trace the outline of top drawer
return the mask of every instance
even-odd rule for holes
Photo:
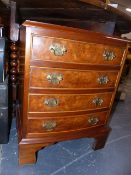
[[[72,40],[63,39],[57,38],[43,37],[39,36],[35,36],[33,37],[32,52],[32,59],[38,60],[49,61],[57,62],[72,63],[91,64],[102,64],[106,65],[108,64],[113,65],[117,65],[121,64],[122,57],[123,55],[124,49],[122,48],[111,46],[101,44],[89,43]]]

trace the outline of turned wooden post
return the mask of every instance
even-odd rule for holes
[[[18,43],[15,42],[11,42],[11,46],[10,47],[11,51],[10,56],[10,72],[9,70],[10,74],[10,83],[12,87],[12,100],[15,101],[16,101],[16,86],[17,80],[18,66],[18,59],[17,61],[18,55],[18,49],[16,44]]]
[[[16,84],[17,79],[16,75],[17,77],[17,68],[18,64],[17,59],[18,55],[17,54],[17,49],[16,42],[11,42],[11,46],[10,47],[11,51],[10,58],[10,76],[11,84],[14,85]]]
[[[12,114],[14,117],[15,113],[16,103],[17,85],[16,87],[17,83],[17,79],[18,67],[18,41],[17,43],[19,36],[19,25],[15,22],[16,14],[16,2],[11,1],[10,3],[11,9],[10,26],[10,41],[11,39],[10,46],[10,56],[9,73],[9,78],[10,92],[11,104],[13,104],[12,107]]]

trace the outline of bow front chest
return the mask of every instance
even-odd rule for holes
[[[84,30],[30,21],[26,21],[20,29],[20,46],[19,67],[18,108],[17,112],[18,116],[19,153],[19,163],[21,164],[34,163],[36,160],[35,153],[42,148],[48,145],[61,141],[86,137],[95,139],[93,146],[94,149],[98,149],[103,148],[110,130],[108,125],[112,106],[126,56],[127,48],[127,44],[124,40]]]

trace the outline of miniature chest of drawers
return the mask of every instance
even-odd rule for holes
[[[95,150],[104,147],[110,128],[108,125],[112,106],[122,70],[127,50],[127,43],[123,40],[84,30],[30,21],[26,21],[21,27],[20,32],[19,80],[18,101],[19,103],[17,113],[19,144],[19,163],[22,164],[33,163],[37,160],[35,155],[37,151],[46,146],[55,143],[66,140],[82,138],[94,138],[96,142],[92,145]]]

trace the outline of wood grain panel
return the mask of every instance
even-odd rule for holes
[[[31,67],[30,80],[30,87],[37,88],[45,88],[49,89],[56,88],[78,88],[76,89],[83,88],[81,89],[90,88],[104,88],[115,87],[115,83],[117,78],[118,72],[116,71],[94,71],[83,71],[71,70],[57,69],[41,68]],[[47,76],[51,75],[61,75],[62,79],[58,83],[54,83],[50,82],[47,78]],[[108,84],[100,84],[98,80],[98,79],[103,76],[107,76],[109,80],[107,83]]]
[[[79,111],[95,109],[103,108],[108,107],[110,106],[111,96],[112,98],[112,93],[100,93],[96,94],[76,94],[78,95],[70,94],[52,94],[48,95],[44,94],[43,95],[33,94],[35,95],[31,94],[29,96],[29,111],[27,112],[58,112],[75,111]],[[53,99],[52,98],[59,101],[58,106],[50,107],[45,104],[45,100],[49,99]],[[102,102],[101,106],[97,106],[93,103],[93,99],[98,98],[96,97],[103,99],[103,104]]]
[[[105,64],[113,65],[117,65],[121,64],[122,56],[124,51],[125,50],[119,47],[110,46],[101,44],[89,43],[76,41],[63,39],[56,38],[52,38],[39,36],[34,36],[32,40],[33,44],[32,53],[32,59],[42,60],[47,61],[62,62],[69,63],[73,63],[92,64],[102,64],[107,65]],[[53,43],[58,43],[65,47],[67,50],[67,52],[62,56],[55,56],[49,49],[52,44],[55,44]],[[104,60],[103,54],[105,50],[112,51],[115,53],[116,57],[114,60],[110,61],[108,61]]]
[[[20,83],[18,89],[19,93],[18,94],[19,101],[17,101],[17,110],[19,146],[19,163],[34,163],[36,159],[35,155],[37,151],[48,144],[71,139],[86,137],[92,137],[96,140],[94,148],[97,149],[103,148],[110,130],[108,127],[109,116],[120,77],[127,52],[126,48],[127,44],[127,41],[119,38],[116,38],[85,30],[46,24],[30,21],[26,21],[23,26],[20,27],[20,58],[19,63]],[[53,73],[54,71],[57,73],[62,73],[63,75],[62,81],[57,85],[53,85],[46,81],[47,73]],[[58,51],[60,56],[55,56],[53,48],[50,51],[50,46],[55,43],[62,44],[62,49],[66,48],[62,56]],[[108,76],[110,80],[107,85],[98,85],[96,81],[98,76],[104,75],[103,73]],[[111,61],[105,61],[103,53],[105,50],[110,52],[107,56],[115,54],[115,58]],[[99,121],[95,120],[95,125],[90,125],[88,120],[91,116],[98,117]],[[97,106],[93,102],[96,98],[100,100],[103,104]]]
[[[48,61],[38,60],[40,61],[36,60],[31,60],[30,65],[30,66],[41,67],[59,68],[69,69],[86,70],[98,70],[105,71],[120,70],[121,66],[119,65],[105,65],[101,64],[103,65],[97,64],[98,65],[94,64],[93,65],[91,64],[78,64],[70,63],[54,62]]]
[[[100,113],[96,113],[85,115],[70,116],[62,117],[56,117],[50,118],[46,117],[43,119],[32,119],[28,120],[28,132],[31,133],[47,133],[56,132],[65,131],[76,130],[89,127],[92,127],[105,124],[107,117],[107,112],[98,112]],[[55,122],[56,124],[56,126],[51,130],[47,130],[45,127],[44,129],[44,124],[48,122]],[[99,121],[98,122],[97,124],[91,125],[88,120],[93,117],[97,117]]]
[[[114,92],[114,89],[116,88],[104,88],[98,89],[100,88],[95,89],[97,88],[93,89],[95,88],[89,89],[74,89],[76,88],[72,89],[62,89],[64,88],[58,89],[49,89],[51,88],[46,89],[40,88],[33,88],[33,87],[31,88],[30,86],[29,93],[34,94],[59,94],[57,93],[62,94],[88,94],[99,93],[103,93]]]

